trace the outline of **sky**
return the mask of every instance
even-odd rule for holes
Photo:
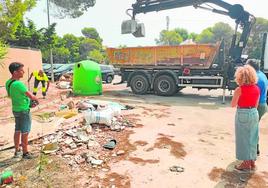
[[[121,25],[122,21],[131,19],[126,13],[126,11],[137,0],[96,0],[95,6],[88,9],[88,11],[81,17],[74,19],[58,19],[50,15],[50,23],[57,23],[56,31],[59,36],[69,33],[73,34],[76,36],[82,36],[81,30],[86,27],[92,27],[96,29],[103,40],[103,45],[110,47],[118,47],[119,45],[136,46],[151,46],[155,45],[155,39],[158,38],[161,31],[167,28],[166,18],[169,17],[169,30],[177,28],[182,28],[186,29],[190,32],[200,33],[204,29],[213,25],[218,22],[228,23],[233,29],[235,26],[234,20],[227,16],[221,15],[205,10],[192,8],[192,6],[167,10],[156,12],[152,12],[144,14],[143,13],[136,15],[136,19],[141,23],[145,23],[145,37],[141,38],[136,38],[131,34],[121,34]],[[268,13],[267,9],[268,5],[268,0],[225,0],[225,2],[232,4],[241,4],[245,10],[257,17],[262,17],[268,20]],[[26,14],[25,18],[28,18],[34,21],[38,28],[47,27],[47,19],[46,0],[40,0],[36,7]],[[213,5],[215,8],[219,8],[217,6]]]

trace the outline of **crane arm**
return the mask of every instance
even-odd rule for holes
[[[221,0],[137,0],[136,3],[132,4],[132,18],[135,19],[135,15],[141,13],[146,13],[156,11],[166,10],[171,9],[192,6],[196,8],[201,7],[202,4],[214,4],[224,9],[225,10],[211,9],[211,10],[216,13],[224,14],[229,16],[233,19],[236,19],[237,24],[238,23],[245,23],[249,18],[250,14],[246,11],[244,9],[242,5],[238,4],[232,5],[228,3]]]
[[[235,20],[236,26],[235,33],[233,37],[231,46],[229,51],[229,55],[232,59],[237,60],[235,59],[240,59],[243,49],[246,45],[250,32],[252,26],[255,22],[254,16],[244,10],[243,6],[239,4],[232,5],[228,3],[221,0],[136,0],[136,3],[132,4],[132,9],[127,9],[132,11],[131,20],[122,22],[122,34],[131,33],[136,37],[140,37],[145,35],[144,26],[145,25],[139,24],[135,21],[135,16],[140,13],[147,13],[149,12],[165,10],[190,6],[197,8],[202,8],[207,10],[211,10],[212,12],[221,14],[226,15],[230,17]],[[209,8],[201,6],[204,4],[214,4],[222,9]],[[239,25],[242,30],[242,33],[239,40],[237,38],[237,30]]]
[[[170,9],[185,7],[190,6],[195,6],[193,7],[200,5],[204,3],[209,2],[209,0],[186,0],[136,0],[138,1],[134,4],[132,4],[133,10],[133,16],[140,13],[145,13],[149,12],[165,10]],[[223,3],[222,1],[218,3],[227,10],[229,8],[229,4],[225,3]]]

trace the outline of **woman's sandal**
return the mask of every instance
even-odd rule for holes
[[[253,163],[252,160],[247,160],[243,161],[240,165],[236,165],[235,168],[237,170],[240,172],[249,172],[254,171],[256,167],[253,160]]]
[[[243,161],[240,165],[236,165],[235,168],[237,170],[243,171],[247,170],[251,170],[251,161],[247,160]]]

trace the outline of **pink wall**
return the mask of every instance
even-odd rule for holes
[[[24,64],[24,68],[25,72],[24,77],[22,80],[25,84],[27,84],[27,80],[29,76],[29,75],[33,70],[37,70],[42,69],[42,58],[41,51],[39,50],[25,49],[13,48],[9,48],[6,56],[2,62],[4,67],[1,67],[0,65],[0,86],[4,86],[7,79],[8,80],[9,79],[11,75],[10,74],[9,69],[8,71],[9,64],[15,61],[19,62],[23,64]]]

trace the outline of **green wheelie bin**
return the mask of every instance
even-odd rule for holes
[[[101,70],[99,64],[93,61],[89,60],[85,60],[79,62],[75,64],[74,68],[73,77],[73,91],[75,95],[81,95],[85,96],[92,95],[101,95],[102,93],[102,83]]]

